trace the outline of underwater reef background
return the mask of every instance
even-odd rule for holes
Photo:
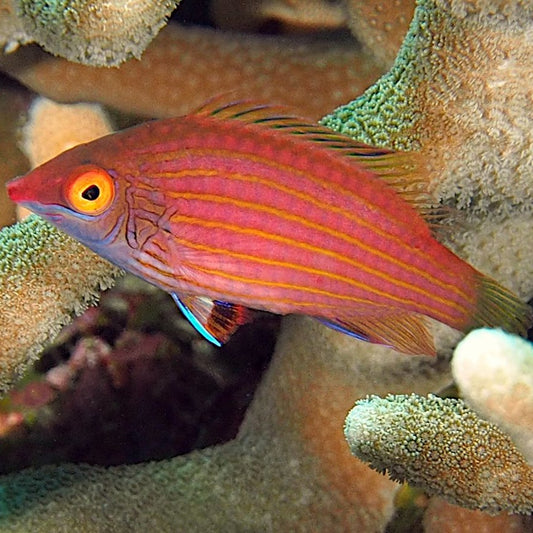
[[[476,330],[464,338],[444,325],[432,324],[438,350],[437,357],[408,356],[349,338],[305,317],[266,315],[242,329],[219,351],[198,337],[166,295],[133,279],[39,219],[16,212],[2,188],[0,198],[0,338],[0,386],[5,395],[0,405],[0,532],[223,531],[428,531],[530,531],[533,527],[533,349],[530,342],[496,330]],[[364,1],[214,0],[173,2],[88,2],[49,2],[0,0],[0,132],[0,180],[1,184],[74,145],[146,119],[187,113],[214,96],[281,104],[365,143],[421,152],[434,197],[451,208],[452,223],[439,237],[462,257],[527,300],[533,298],[533,252],[528,244],[533,220],[533,8],[529,0],[430,0]],[[440,400],[430,393],[460,400]]]

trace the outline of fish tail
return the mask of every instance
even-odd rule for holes
[[[533,310],[529,305],[518,298],[517,296],[493,279],[476,271],[475,276],[478,286],[478,299],[476,309],[470,326],[468,330],[482,327],[501,328],[509,332],[525,336],[528,329],[533,325]]]

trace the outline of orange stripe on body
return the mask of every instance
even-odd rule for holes
[[[193,242],[174,236],[176,242],[189,248],[230,256],[265,264],[286,267],[305,272],[319,274],[332,279],[336,279],[347,283],[362,290],[402,304],[415,307],[422,312],[445,322],[454,321],[455,317],[418,301],[401,298],[351,278],[342,276],[292,263],[268,259],[264,257],[238,253],[227,249],[212,247]],[[361,265],[332,251],[323,249],[309,244],[258,230],[215,221],[209,221],[181,215],[176,215],[171,218],[171,222],[192,224],[207,228],[215,228],[243,234],[247,234],[279,242],[319,254],[324,254],[362,269]],[[368,302],[370,300],[341,295],[306,286],[275,282],[259,281],[255,279],[236,276],[218,269],[210,269],[194,263],[191,267],[202,272],[241,282],[245,282],[255,285],[261,284],[266,286],[282,288],[290,288],[323,295],[341,300],[357,302]],[[432,294],[415,287],[421,294],[428,295],[434,299]],[[383,278],[393,283],[398,282],[383,274]],[[445,300],[440,301],[449,308],[450,302]],[[451,305],[459,310],[466,311],[461,306]],[[370,273],[380,274],[380,272],[370,270]]]
[[[153,175],[168,178],[183,178],[191,176],[226,177],[246,182],[261,184],[292,195],[323,209],[342,214],[359,226],[370,230],[386,240],[392,241],[410,254],[416,255],[442,273],[442,263],[423,251],[413,247],[409,247],[400,237],[386,232],[350,211],[330,204],[325,204],[316,198],[280,183],[264,179],[257,176],[237,173],[224,174],[218,169],[200,169],[196,168],[172,172],[162,172]],[[469,301],[473,295],[452,284],[444,281],[411,264],[402,261],[373,248],[366,246],[359,241],[348,236],[344,237],[339,234],[339,237],[362,248],[366,251],[401,267],[406,268],[429,281],[440,286],[443,290],[451,292]],[[296,173],[320,186],[324,186],[324,181],[313,177],[310,173],[253,154],[238,154],[256,162],[270,166],[282,172]],[[183,155],[193,153],[197,155],[217,155],[229,157],[235,157],[235,152],[222,149],[194,149],[176,152]],[[326,185],[343,194],[347,194],[359,202],[366,202],[367,200],[358,196],[349,189],[345,189],[333,182],[327,182]],[[373,205],[392,222],[398,224],[397,220],[391,217],[389,212],[379,206]],[[175,197],[179,197],[179,193]]]
[[[327,227],[316,224],[304,218],[273,207],[236,199],[209,194],[193,193],[177,193],[174,197],[212,202],[221,204],[226,203],[253,210],[269,213],[284,219],[297,222],[318,232],[322,232],[341,239],[369,253],[377,256],[391,263],[413,270],[410,264],[397,261],[396,258],[369,246],[357,239]],[[441,303],[445,303],[449,300],[437,296],[415,285],[393,278],[385,272],[377,270],[366,264],[357,262],[334,251],[309,245],[314,252],[324,254],[363,270],[368,273],[409,290],[417,292],[422,295],[429,296]],[[439,285],[439,281],[426,274],[425,278]],[[263,236],[272,234],[263,232]],[[234,255],[229,249],[225,251]],[[258,229],[255,235],[259,235]]]
[[[370,231],[381,239],[382,243],[391,242],[409,256],[415,257],[437,271],[433,276],[420,266],[387,253],[365,243],[349,234],[318,225],[301,217],[273,207],[261,206],[252,202],[216,195],[204,195],[200,197],[197,193],[175,192],[163,187],[164,193],[170,197],[196,199],[220,203],[224,202],[255,211],[267,212],[284,220],[291,220],[312,229],[338,238],[402,270],[410,277],[418,277],[439,288],[443,294],[439,295],[432,291],[421,289],[417,284],[396,280],[381,270],[376,270],[367,265],[359,265],[335,253],[330,256],[359,268],[368,274],[376,276],[395,286],[417,293],[441,305],[454,308],[463,317],[471,313],[475,294],[474,288],[470,291],[466,281],[459,287],[440,278],[439,274],[446,275],[443,265],[442,257],[434,257],[421,249],[408,245],[400,236],[389,232],[343,207],[325,203],[301,190],[283,184],[278,180],[266,179],[256,174],[230,172],[215,168],[198,168],[199,161],[193,161],[194,168],[159,170],[151,168],[158,157],[152,157],[143,174],[144,181],[136,185],[151,191],[150,178],[177,179],[199,176],[221,178],[266,186],[273,190],[282,192],[325,211],[341,215],[360,227]],[[169,151],[167,146],[161,156],[162,164],[173,163],[181,157],[186,159],[192,156],[213,158],[218,157],[226,158],[234,163],[239,158],[266,166],[275,174],[275,178],[296,175],[303,181],[307,180],[319,187],[326,187],[357,203],[369,204],[372,209],[379,212],[385,220],[395,225],[401,232],[404,227],[407,233],[411,228],[402,220],[398,220],[394,214],[381,205],[371,202],[365,197],[335,181],[326,181],[308,171],[262,156],[234,150],[205,148],[191,148]],[[451,318],[449,314],[430,308],[432,315],[437,314]],[[458,257],[456,263],[450,263],[455,270],[462,265]],[[347,168],[357,178],[355,165]],[[365,178],[367,191],[374,185]],[[428,238],[433,239],[423,222]],[[422,221],[415,220],[417,226],[422,227]],[[427,309],[426,304],[417,304],[417,306]],[[399,300],[405,302],[413,302],[406,298]],[[452,300],[448,297],[452,294],[457,297]],[[325,253],[321,248],[314,251]],[[220,227],[220,223],[216,223],[214,227]],[[233,253],[230,249],[224,253]],[[210,164],[217,165],[215,160]],[[399,203],[404,201],[398,198]]]

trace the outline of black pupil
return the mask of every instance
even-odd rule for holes
[[[100,194],[100,190],[97,185],[92,185],[85,189],[82,193],[82,197],[87,200],[92,201],[96,200],[99,196]]]

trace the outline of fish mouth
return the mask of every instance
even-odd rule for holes
[[[61,206],[52,204],[45,204],[32,200],[28,200],[27,189],[19,178],[16,178],[6,183],[6,187],[8,195],[12,201],[23,207],[28,209],[34,213],[41,216],[52,223],[59,223],[66,217],[57,211],[62,207]]]
[[[14,178],[6,183],[7,194],[13,202],[18,203],[23,203],[25,195],[23,189],[21,186],[21,180],[18,178]]]
[[[37,213],[48,221],[53,224],[57,224],[64,220],[65,217],[63,215],[56,213],[51,213],[43,212],[41,213]]]
[[[48,211],[52,207],[58,207],[60,206],[44,205],[36,205],[32,202],[20,202],[19,205],[28,209],[34,213],[40,216],[51,223],[55,224],[59,223],[65,219],[64,215],[59,213],[56,211]]]
[[[53,224],[59,224],[66,219],[64,215],[56,212],[52,212],[46,209],[51,207],[55,207],[57,206],[43,205],[36,205],[32,202],[18,202],[18,205],[25,208],[29,210],[33,213],[41,217],[47,221]]]

